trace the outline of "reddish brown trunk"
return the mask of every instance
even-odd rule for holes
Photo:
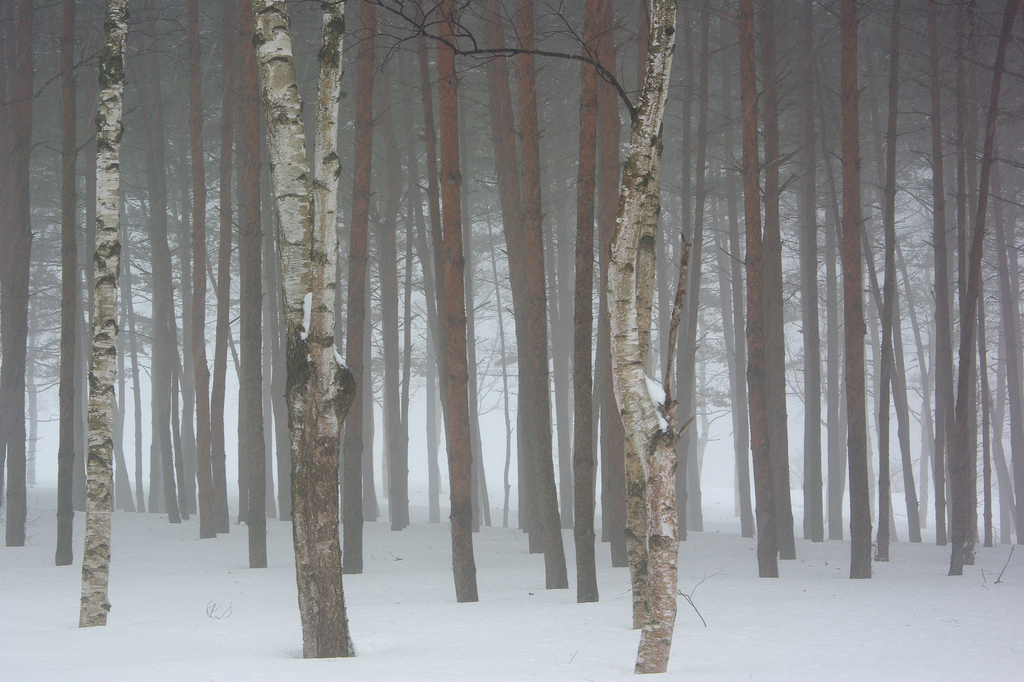
[[[240,139],[239,162],[239,243],[240,309],[239,440],[239,468],[247,470],[247,499],[245,520],[248,532],[249,568],[263,568],[267,567],[266,528],[266,445],[264,433],[261,319],[262,315],[262,234],[260,200],[260,108],[258,76],[255,49],[247,38],[252,35],[252,16],[250,0],[241,0],[240,14],[241,78],[241,109],[243,134]]]
[[[775,511],[773,489],[772,461],[770,457],[766,385],[761,218],[758,172],[757,111],[754,17],[753,0],[740,0],[737,19],[740,43],[740,83],[743,130],[743,148],[744,208],[746,229],[747,301],[747,335],[748,355],[747,376],[749,400],[751,446],[753,456],[758,538],[757,554],[760,577],[778,577]]]
[[[224,413],[225,404],[228,339],[230,332],[230,289],[233,211],[232,200],[232,155],[236,78],[235,72],[236,52],[236,13],[238,9],[235,0],[228,0],[223,7],[223,92],[221,120],[219,199],[219,238],[216,295],[217,304],[211,404],[211,459],[217,533],[227,533],[230,529],[227,495]]]
[[[74,433],[75,379],[75,327],[77,316],[77,202],[76,185],[77,141],[74,65],[75,0],[65,0],[62,4],[60,74],[61,98],[62,171],[61,176],[61,321],[60,346],[58,480],[57,509],[57,545],[54,562],[59,566],[71,564],[73,558],[72,539],[74,513],[71,494],[75,453]]]
[[[192,360],[195,379],[196,409],[197,473],[199,492],[200,538],[216,538],[218,524],[212,474],[211,453],[212,434],[211,429],[210,377],[207,363],[205,329],[206,317],[206,201],[205,168],[202,135],[202,83],[198,0],[187,0],[188,47],[190,80],[189,85],[190,103],[189,114],[192,178],[192,247],[193,261],[191,327]]]
[[[443,43],[438,48],[438,85],[440,109],[440,149],[445,288],[444,318],[447,374],[449,471],[453,565],[457,602],[478,602],[472,535],[472,457],[469,427],[468,372],[466,350],[466,321],[462,242],[461,175],[459,168],[458,99],[454,50]],[[439,7],[441,37],[454,41],[457,20],[453,0],[443,0]]]
[[[361,5],[356,74],[355,162],[353,180],[353,196],[349,253],[349,276],[347,298],[346,363],[359,384],[359,392],[350,410],[346,424],[343,449],[344,521],[344,573],[359,574],[363,571],[362,538],[364,513],[362,481],[363,471],[363,422],[373,416],[364,414],[364,391],[373,390],[365,385],[364,350],[365,336],[368,236],[372,150],[375,11],[374,3],[363,1]]]

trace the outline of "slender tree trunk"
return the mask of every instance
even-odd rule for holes
[[[345,657],[354,655],[344,602],[339,528],[339,469],[340,427],[357,394],[352,373],[341,363],[334,337],[334,306],[337,247],[336,210],[340,166],[337,151],[337,116],[341,79],[341,46],[344,29],[344,2],[323,4],[323,43],[318,55],[319,73],[313,168],[308,159],[285,4],[257,0],[253,4],[254,34],[268,128],[272,174],[280,221],[279,246],[286,317],[287,395],[292,456],[293,537],[305,658]]]
[[[978,310],[978,336],[979,370],[981,385],[982,417],[983,461],[983,501],[984,547],[994,547],[994,542],[992,515],[992,470],[991,461],[990,426],[991,396],[989,386],[985,316],[985,307],[982,303]],[[980,299],[984,301],[983,294]]]
[[[740,87],[743,116],[743,155],[744,201],[746,232],[747,297],[747,342],[748,352],[747,375],[749,402],[751,446],[753,456],[757,527],[757,555],[760,577],[778,577],[775,510],[773,488],[772,461],[770,457],[766,384],[763,287],[762,246],[757,131],[757,107],[755,61],[754,13],[753,0],[740,0],[737,19],[740,42]]]
[[[857,80],[857,8],[854,0],[842,0],[840,14],[841,66],[843,201],[842,228],[842,256],[843,268],[845,375],[848,431],[847,440],[850,488],[851,538],[851,578],[871,578],[871,524],[868,494],[866,405],[864,381],[864,339],[865,329],[862,292],[863,268],[861,253],[861,233],[862,229],[860,186],[859,99]]]
[[[363,564],[362,549],[363,501],[363,422],[373,417],[364,413],[363,394],[373,388],[365,384],[364,349],[366,310],[367,264],[371,164],[372,152],[374,44],[376,20],[374,3],[363,1],[361,5],[358,44],[356,98],[356,142],[350,234],[347,314],[346,361],[360,384],[360,393],[352,407],[344,437],[344,571],[349,574],[362,574]]]
[[[941,77],[938,54],[939,50],[935,1],[928,2],[928,21],[931,79],[931,131],[933,210],[933,235],[935,274],[935,295],[937,347],[934,368],[936,404],[935,409],[936,436],[933,467],[935,498],[936,544],[942,546],[947,543],[946,522],[946,507],[945,454],[951,442],[948,422],[952,419],[953,403],[952,355],[946,235],[945,212],[945,190],[943,176]]]
[[[597,120],[597,71],[585,64],[581,70],[581,91],[579,144],[580,152],[577,176],[577,198],[573,336],[573,361],[572,365],[574,418],[573,427],[573,509],[577,578],[577,603],[595,602],[599,599],[596,572],[594,518],[595,502],[594,479],[595,468],[592,421],[593,274],[594,264],[594,202],[596,186]],[[601,8],[598,0],[586,0],[584,20],[584,55],[595,55]]]
[[[397,238],[398,216],[401,200],[401,164],[392,110],[391,79],[385,76],[379,86],[380,104],[385,144],[386,188],[384,212],[378,230],[379,256],[381,288],[380,292],[384,364],[385,440],[389,479],[388,495],[391,530],[400,531],[409,525],[408,475],[408,442],[402,438],[401,397],[401,362],[400,357],[398,307],[399,303]]]
[[[240,0],[239,27],[241,60],[241,111],[243,135],[239,138],[239,254],[241,371],[239,377],[239,414],[238,435],[239,469],[247,471],[248,488],[245,521],[247,525],[249,568],[267,568],[266,516],[266,447],[263,410],[264,388],[262,361],[262,282],[260,186],[259,113],[259,84],[255,50],[248,36],[252,35],[252,13],[250,0]]]
[[[211,428],[210,375],[207,363],[205,327],[206,323],[206,192],[205,165],[202,136],[202,82],[198,0],[186,0],[189,55],[189,119],[192,177],[192,253],[193,265],[191,323],[191,345],[196,397],[197,474],[199,491],[200,538],[215,538],[218,527],[211,458],[212,436]]]
[[[804,539],[820,542],[824,541],[824,529],[822,495],[821,404],[821,359],[818,300],[817,191],[817,165],[815,145],[814,82],[814,25],[813,0],[805,0],[801,12],[801,29],[805,37],[801,40],[802,76],[802,103],[803,141],[802,158],[803,174],[799,200],[800,222],[799,252],[801,280],[800,292],[804,351],[804,419],[803,450],[804,458],[803,487],[804,505],[803,528]]]
[[[651,394],[653,382],[645,375],[644,369],[640,287],[654,287],[654,264],[646,265],[637,245],[650,224],[656,225],[660,204],[660,178],[661,132],[671,66],[676,22],[676,4],[671,0],[655,0],[652,9],[646,72],[633,125],[621,191],[617,225],[611,248],[609,275],[612,375],[616,396],[626,431],[640,456],[647,485],[645,491],[647,518],[645,541],[648,550],[650,585],[635,670],[638,674],[666,672],[676,613],[678,533],[674,470],[678,437],[675,415],[676,403],[666,394],[659,403]]]
[[[8,66],[6,98],[16,103],[4,105],[11,117],[4,129],[10,130],[9,139],[4,145],[10,165],[5,172],[8,185],[4,204],[9,212],[0,222],[4,246],[0,262],[0,299],[2,358],[0,366],[0,489],[4,481],[3,472],[6,458],[6,519],[5,540],[8,547],[25,546],[27,517],[25,403],[31,241],[30,184],[34,67],[32,42],[33,14],[31,0],[20,0],[11,19],[9,55],[15,55],[13,69]]]
[[[769,447],[774,485],[775,529],[775,545],[781,559],[791,560],[796,558],[790,485],[788,419],[786,407],[786,390],[782,274],[782,249],[780,207],[780,170],[781,158],[779,137],[777,80],[775,48],[774,3],[769,0],[764,0],[760,12],[761,30],[764,133],[764,222],[762,259],[765,350],[765,380]]]
[[[114,403],[114,378],[116,359],[119,260],[120,144],[123,129],[122,112],[124,81],[124,55],[128,24],[127,0],[108,0],[104,25],[104,45],[100,60],[100,103],[97,118],[97,200],[95,270],[95,298],[89,407],[88,489],[85,538],[83,557],[80,627],[105,626],[110,606],[107,593],[109,575],[112,503],[112,434]]]
[[[466,354],[466,320],[462,245],[461,178],[459,167],[458,125],[459,113],[454,49],[442,42],[438,47],[438,83],[440,110],[440,149],[445,291],[444,320],[447,375],[444,379],[444,390],[447,394],[449,467],[453,564],[456,598],[460,603],[478,601],[475,563],[473,554],[471,482],[472,478],[472,459],[469,424],[468,372]],[[442,0],[439,6],[439,30],[443,39],[454,40],[458,20],[453,0]]]
[[[223,43],[222,52],[223,70],[220,153],[219,206],[219,238],[216,295],[217,302],[213,373],[211,392],[211,461],[213,482],[215,525],[217,533],[229,533],[230,525],[227,498],[225,434],[224,421],[228,340],[230,333],[230,290],[233,213],[231,188],[235,106],[236,72],[236,13],[239,9],[235,0],[229,0],[223,4]]]
[[[973,412],[971,403],[974,380],[975,336],[981,285],[981,266],[991,173],[994,157],[994,149],[1001,83],[1006,51],[1019,4],[1016,0],[1007,0],[995,61],[986,125],[975,223],[970,246],[967,285],[961,312],[961,326],[955,418],[955,434],[950,454],[950,474],[952,486],[953,523],[951,529],[952,550],[949,575],[963,575],[963,565],[973,563],[973,537],[976,530],[976,512],[974,508],[974,458],[970,456],[971,416]]]
[[[77,196],[76,189],[77,137],[74,63],[75,13],[75,0],[64,0],[62,4],[60,73],[61,101],[62,172],[61,177],[61,316],[59,398],[59,438],[58,453],[57,534],[55,560],[57,566],[70,565],[73,559],[73,524],[72,485],[75,456],[75,385],[76,321],[78,317],[77,228]]]
[[[900,40],[900,0],[894,0],[892,7],[887,125],[886,132],[885,176],[883,216],[885,242],[883,299],[881,309],[882,341],[880,375],[880,392],[877,399],[879,456],[879,525],[875,553],[875,561],[889,561],[889,554],[890,468],[889,455],[890,389],[893,382],[893,320],[896,292],[895,251],[896,146],[897,138]]]
[[[128,252],[128,234],[126,226],[123,230],[122,251],[120,261],[123,266],[121,276],[123,284],[125,317],[127,324],[128,348],[131,362],[134,411],[135,478],[140,511],[144,511],[142,487],[142,407],[138,339],[134,307],[132,296],[130,259]],[[131,501],[131,491],[126,467],[124,461],[122,444],[120,458],[115,447],[116,466],[115,471],[115,492],[117,497],[123,500],[119,506],[127,511],[136,511]],[[167,504],[170,523],[180,523],[181,519],[176,506],[172,477],[171,493]],[[127,397],[122,390],[121,398],[122,415],[126,409]]]

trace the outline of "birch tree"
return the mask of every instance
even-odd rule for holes
[[[629,148],[622,180],[616,229],[612,239],[608,286],[611,335],[612,379],[625,430],[640,459],[646,484],[645,496],[649,583],[645,613],[635,670],[638,674],[664,672],[667,668],[676,611],[678,535],[675,489],[676,445],[678,440],[673,400],[644,371],[638,291],[653,284],[654,268],[638,268],[639,242],[646,225],[656,224],[660,205],[660,168],[662,122],[675,43],[676,4],[675,0],[654,0],[651,6],[650,32],[644,81],[631,132]]]
[[[257,55],[265,113],[267,118],[271,172],[280,226],[278,237],[286,324],[287,404],[291,438],[293,531],[304,656],[311,659],[354,655],[344,603],[339,525],[339,467],[340,427],[355,397],[355,381],[335,347],[334,299],[337,250],[337,198],[340,163],[337,153],[337,119],[341,74],[341,46],[344,29],[344,0],[323,2],[323,41],[320,51],[312,181],[285,2],[252,1]]]
[[[105,626],[110,606],[107,595],[109,573],[113,482],[113,424],[115,408],[114,382],[115,378],[120,251],[119,228],[120,152],[124,79],[124,55],[128,25],[128,0],[107,0],[104,45],[100,58],[99,73],[100,96],[97,123],[96,232],[92,356],[89,380],[86,530],[83,557],[80,627]]]

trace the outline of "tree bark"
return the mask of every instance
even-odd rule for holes
[[[780,209],[780,167],[781,161],[779,134],[778,90],[775,49],[774,2],[764,0],[760,12],[761,28],[764,135],[764,222],[762,258],[765,349],[765,381],[770,453],[774,485],[775,529],[776,550],[783,561],[796,559],[790,484],[788,420],[786,394],[782,269],[782,247]]]
[[[803,177],[800,192],[800,236],[799,240],[801,317],[804,349],[804,422],[803,445],[804,462],[803,481],[804,508],[803,525],[804,538],[816,542],[824,542],[824,530],[822,488],[821,407],[821,359],[817,270],[818,266],[817,225],[817,165],[815,143],[816,130],[814,108],[814,25],[813,0],[805,0],[801,12],[801,29],[805,37],[801,40],[802,76],[802,119],[804,136],[802,154]]]
[[[76,321],[78,316],[77,227],[77,195],[76,191],[77,133],[74,65],[75,11],[75,0],[65,0],[62,4],[60,73],[61,87],[61,135],[62,139],[61,208],[61,321],[60,346],[58,470],[56,566],[70,565],[73,559],[73,524],[72,485],[75,456],[75,385]]]
[[[596,602],[599,598],[596,572],[594,518],[595,503],[594,480],[595,469],[592,421],[593,272],[594,268],[594,202],[596,186],[597,120],[597,71],[584,63],[581,69],[581,88],[579,152],[577,179],[573,337],[573,361],[572,365],[574,418],[573,425],[573,509],[577,578],[577,603]],[[586,0],[584,19],[584,54],[593,57],[596,47],[600,8],[599,0]]]
[[[984,146],[974,229],[971,236],[966,293],[962,302],[959,358],[953,446],[950,451],[950,470],[953,512],[952,517],[950,575],[963,575],[963,565],[973,563],[973,542],[977,524],[974,500],[974,459],[969,451],[974,447],[970,442],[973,404],[975,348],[985,226],[992,166],[994,162],[994,148],[1000,91],[1006,51],[1019,5],[1018,0],[1008,0],[1004,13],[1002,27],[996,53],[989,106],[986,118]]]
[[[860,184],[859,101],[857,79],[857,30],[858,18],[855,0],[842,0],[840,15],[841,62],[840,66],[841,94],[843,200],[842,223],[842,257],[843,267],[845,378],[848,433],[847,442],[850,484],[851,544],[850,578],[871,578],[871,523],[868,493],[866,405],[864,379],[864,342],[865,328],[862,297],[863,267],[861,255],[861,234],[862,230]]]
[[[749,402],[751,451],[753,456],[757,530],[757,557],[760,577],[778,577],[774,488],[769,442],[764,323],[762,245],[757,130],[757,100],[756,91],[754,13],[753,0],[740,0],[737,18],[740,42],[740,84],[743,130],[743,150],[744,206],[746,234],[747,298],[747,340],[748,352],[747,375]]]
[[[646,72],[632,129],[620,196],[619,212],[611,249],[608,288],[610,307],[612,377],[617,401],[626,431],[640,457],[646,482],[645,501],[647,509],[646,544],[648,548],[650,585],[635,670],[638,674],[666,672],[676,614],[678,523],[675,502],[675,465],[678,436],[675,420],[675,404],[666,397],[652,397],[652,382],[644,373],[639,287],[654,285],[654,267],[641,269],[640,240],[650,224],[656,225],[659,211],[661,132],[674,45],[677,4],[671,0],[653,1]]]
[[[122,115],[124,80],[124,55],[128,26],[127,0],[108,0],[104,25],[104,44],[100,59],[100,103],[97,119],[97,199],[92,361],[90,370],[88,476],[85,545],[83,555],[80,627],[105,626],[110,606],[107,593],[110,557],[112,498],[113,413],[115,408],[114,386],[116,359],[119,259],[120,145],[123,130]]]
[[[30,0],[20,0],[10,19],[12,27],[7,58],[14,54],[13,68],[8,67],[8,86],[6,94],[13,103],[5,105],[10,117],[4,128],[10,130],[9,139],[4,145],[10,165],[4,172],[7,182],[6,197],[0,197],[9,212],[0,222],[0,233],[3,237],[3,254],[0,258],[0,316],[0,344],[3,348],[0,366],[0,489],[4,482],[3,472],[6,458],[6,519],[5,540],[8,547],[25,546],[27,512],[25,402],[31,245],[30,174],[34,68],[32,44],[33,11]]]
[[[344,437],[344,539],[345,573],[358,575],[363,571],[362,538],[364,517],[362,480],[363,474],[363,422],[373,416],[364,414],[363,393],[373,388],[365,385],[364,350],[365,335],[368,237],[371,163],[372,155],[374,41],[376,18],[374,3],[365,1],[361,3],[357,51],[355,149],[349,254],[349,276],[347,298],[346,360],[359,384],[360,393],[352,407]]]
[[[232,194],[232,165],[234,129],[236,77],[236,23],[235,14],[239,9],[235,0],[229,0],[223,4],[223,38],[222,57],[223,67],[219,183],[219,237],[216,294],[217,301],[211,405],[211,458],[216,526],[217,533],[228,533],[230,528],[227,494],[224,412],[225,403],[228,339],[230,332],[231,287],[230,282],[233,219]]]
[[[341,46],[344,29],[344,2],[323,3],[323,43],[318,55],[319,69],[313,168],[308,160],[285,3],[253,2],[254,36],[268,128],[271,165],[280,225],[278,241],[286,317],[287,394],[292,460],[293,536],[305,658],[345,657],[354,655],[344,602],[339,528],[339,467],[340,427],[357,394],[352,372],[342,364],[335,342],[334,306],[337,247],[337,199],[340,164],[337,152],[337,116],[341,78]]]
[[[255,50],[248,36],[252,35],[252,12],[250,0],[240,0],[239,25],[241,56],[241,110],[243,134],[239,141],[239,250],[241,371],[239,377],[239,413],[238,434],[239,468],[248,471],[248,483],[245,521],[247,525],[249,568],[267,568],[266,519],[266,446],[263,409],[264,389],[262,366],[262,266],[261,249],[262,233],[260,204],[259,85]]]
[[[454,50],[448,43],[438,45],[438,85],[440,109],[440,147],[445,298],[444,319],[447,375],[444,379],[448,410],[448,436],[453,568],[457,602],[478,602],[475,562],[473,554],[471,481],[472,477],[472,457],[469,426],[468,372],[466,350],[466,322],[462,243],[461,184],[458,131],[459,112]],[[457,28],[454,0],[442,0],[439,6],[440,36],[448,41],[454,40]]]

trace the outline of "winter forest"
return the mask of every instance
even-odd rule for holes
[[[1024,308],[1024,2],[1011,0],[0,0],[0,513],[7,546],[0,551],[0,677],[12,680],[624,680],[639,672],[702,680],[1021,679],[1024,674],[1024,554],[1013,555],[1024,520]]]

